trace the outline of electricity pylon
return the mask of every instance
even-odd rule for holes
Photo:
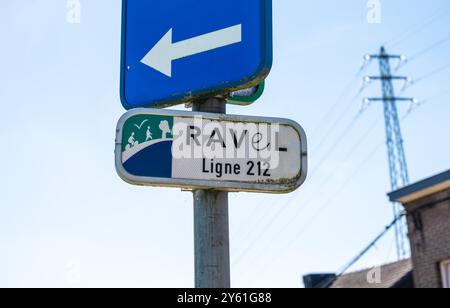
[[[368,102],[382,102],[384,110],[387,149],[388,153],[389,171],[392,192],[409,184],[409,177],[403,140],[397,106],[397,101],[407,101],[414,102],[413,98],[396,97],[394,89],[393,81],[400,80],[408,81],[408,78],[403,76],[392,76],[390,61],[392,59],[403,60],[403,56],[387,54],[385,48],[382,46],[379,54],[366,56],[366,60],[377,59],[379,63],[380,71],[380,76],[371,76],[365,77],[367,81],[377,80],[381,81],[382,94],[382,98],[369,98],[365,100]],[[407,256],[407,231],[405,219],[401,219],[402,213],[402,208],[400,204],[393,203],[394,218],[398,219],[395,226],[396,238],[397,255],[399,259]]]

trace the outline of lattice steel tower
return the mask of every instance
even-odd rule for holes
[[[398,55],[391,55],[387,54],[385,48],[381,47],[380,53],[376,55],[368,55],[366,60],[374,59],[378,59],[380,70],[380,76],[374,76],[366,77],[367,80],[380,80],[382,87],[382,98],[372,98],[366,99],[370,102],[382,102],[384,110],[387,149],[388,153],[389,168],[391,187],[392,191],[396,190],[409,184],[409,177],[406,159],[397,106],[397,101],[413,101],[412,98],[395,97],[393,81],[398,80],[408,81],[408,77],[398,76],[393,76],[391,70],[390,59],[397,59],[400,61],[404,58]],[[394,203],[393,205],[394,217],[398,219],[395,230],[396,232],[396,239],[397,255],[399,259],[407,256],[407,232],[405,219],[400,218],[403,212],[400,204]]]

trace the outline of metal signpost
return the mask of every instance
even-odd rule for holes
[[[231,284],[229,229],[228,193],[226,191],[204,190],[196,190],[193,192],[194,202],[194,239],[195,261],[195,287],[224,288],[229,288]],[[213,98],[205,101],[199,101],[193,105],[193,111],[215,113],[222,114],[226,114],[226,105],[224,99]]]
[[[194,200],[195,262],[195,286],[202,288],[230,288],[230,267],[228,205],[228,192],[288,193],[294,191],[305,181],[307,172],[307,153],[306,136],[301,126],[291,120],[281,119],[226,115],[226,103],[248,105],[257,100],[264,92],[264,81],[272,67],[272,0],[267,0],[123,0],[121,78],[121,103],[128,111],[120,120],[117,127],[115,154],[116,169],[120,177],[130,184],[165,187],[175,187],[193,191]],[[193,101],[193,112],[186,112],[144,108],[162,108],[184,103]]]

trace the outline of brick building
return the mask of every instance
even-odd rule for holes
[[[450,288],[450,170],[438,175],[389,194],[391,201],[396,201],[402,203],[407,213],[408,229],[411,251],[414,281],[415,287],[420,288]]]
[[[333,274],[308,275],[304,277],[305,287],[310,288],[432,288],[450,288],[450,170],[396,191],[389,194],[390,201],[402,203],[407,215],[408,233],[411,249],[411,259],[385,265],[379,267],[381,280],[377,282],[370,281],[372,269],[337,276]]]

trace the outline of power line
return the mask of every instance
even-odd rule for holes
[[[260,204],[255,204],[253,208],[250,213],[252,213],[247,217],[249,218],[243,219],[243,222],[247,222],[249,219],[250,218],[256,216],[257,212],[258,214],[258,209],[260,208]],[[241,227],[234,232],[232,234],[237,236],[244,233],[243,227],[248,225],[246,223],[242,223]],[[232,236],[233,239],[236,236]]]
[[[437,68],[431,72],[417,79],[412,83],[415,84],[416,84],[431,77],[444,71],[450,68],[450,62],[446,64],[438,68]]]
[[[319,123],[312,131],[312,135],[316,135],[314,134],[319,130],[323,129],[323,123],[327,122],[328,118],[333,115],[336,108],[337,107],[341,104],[342,100],[348,95],[354,83],[360,76],[364,70],[367,65],[367,61],[366,61],[357,72],[351,79],[340,94],[334,104],[329,108],[328,112],[324,115],[320,121],[317,122]]]
[[[333,122],[333,123],[326,132],[324,136],[321,140],[310,152],[314,152],[320,148],[328,139],[327,137],[333,132],[338,124],[344,119],[346,114],[350,111],[353,106],[353,104],[357,99],[359,96],[361,92],[358,92],[349,103],[345,109],[343,111],[337,118],[335,122]]]
[[[363,166],[372,158],[381,147],[384,143],[385,142],[383,142],[376,147],[358,167],[347,179],[335,192],[319,209],[314,217],[310,220],[308,225],[300,232],[298,232],[296,237],[300,236],[303,232],[304,231],[308,229],[310,225],[315,222],[316,219],[320,216],[322,212],[330,206],[331,206],[331,202],[340,194],[347,185],[355,176],[357,174],[361,171]]]
[[[373,241],[369,243],[366,248],[365,248],[353,259],[340,270],[336,276],[331,280],[323,281],[322,285],[319,282],[319,287],[323,288],[327,288],[328,287],[335,281],[345,274],[348,270],[358,262],[374,247],[375,247],[378,242],[397,224],[399,220],[404,218],[405,214],[404,213],[397,217],[387,226],[385,228]]]
[[[266,226],[263,230],[263,232],[259,234],[257,238],[248,246],[246,248],[236,259],[234,263],[235,264],[244,256],[265,233],[273,224],[276,220],[286,208],[287,207],[281,207]],[[344,136],[346,136],[353,126],[355,121],[358,118],[356,117],[344,131],[343,137]],[[320,162],[324,161],[329,154],[337,143],[337,141],[324,157]],[[296,195],[295,193],[286,204],[286,206],[289,205]],[[321,164],[318,164],[319,168]],[[342,137],[338,139],[339,141]]]
[[[361,163],[355,171],[347,180],[323,205],[314,216],[310,219],[308,224],[297,233],[289,243],[281,251],[287,251],[313,224],[330,205],[331,207],[331,202],[344,191],[345,186],[353,179],[355,175],[359,173],[364,165],[369,162],[372,157],[380,150],[384,143],[385,142],[380,142],[369,154]],[[422,102],[428,102],[443,96],[446,94],[450,93],[450,88],[448,90],[433,96]],[[380,121],[380,117],[362,137],[357,143],[362,140],[366,138],[376,126],[376,124]],[[277,260],[277,259],[282,256],[278,254],[268,262],[265,265],[271,264]],[[415,109],[407,112],[404,116],[403,120],[407,119]],[[356,148],[355,146],[347,155],[347,159],[352,155]],[[299,210],[295,218],[296,218],[301,211]],[[308,205],[310,204],[309,200],[305,203]],[[397,219],[401,219],[401,217],[397,217],[395,221],[396,223]],[[303,207],[299,209],[305,209]],[[238,260],[234,262],[236,264]],[[418,107],[422,105],[421,103]],[[290,220],[289,224],[292,222]],[[360,258],[364,257],[362,255]],[[284,230],[285,228],[281,229]]]
[[[430,72],[418,78],[411,81],[404,86],[401,91],[403,93],[405,90],[410,88],[440,73],[441,73],[450,68],[450,62],[442,66],[437,68]]]
[[[395,245],[395,235],[390,242],[389,247],[387,251],[387,253],[385,257],[384,262],[383,264],[387,264],[391,258],[392,253]]]
[[[385,228],[373,241],[368,244],[366,248],[365,248],[352,260],[340,270],[338,275],[337,276],[338,279],[341,276],[349,269],[359,261],[371,248],[375,246],[378,241],[386,235],[389,231],[391,229],[397,224],[399,220],[403,219],[404,216],[405,218],[405,214],[403,213],[397,217],[387,226]]]
[[[356,122],[361,114],[361,111],[355,117],[350,124],[344,131],[333,145],[327,152],[326,155],[322,158],[321,162],[323,162],[333,151],[341,140],[350,132],[352,127],[356,124]],[[280,216],[286,209],[297,195],[300,191],[295,191],[286,203],[277,211],[268,224],[266,224],[264,230],[265,230],[273,224],[276,218]],[[336,122],[332,125],[327,133],[323,139],[323,141],[327,140],[328,133],[332,132],[333,128],[339,124],[341,120],[344,116],[351,108],[353,102],[357,99],[361,92],[358,92],[350,102],[347,107],[344,111],[338,118]],[[320,167],[319,163],[308,176],[309,181]],[[364,69],[364,65],[358,72],[355,76],[356,77],[360,75]],[[265,216],[264,214],[255,225],[256,227],[260,222],[264,220]],[[351,82],[354,83],[354,77]],[[321,141],[320,147],[323,142]]]
[[[263,230],[251,243],[251,244],[246,247],[238,256],[232,263],[232,267],[234,267],[247,253],[262,237],[270,228],[276,220],[281,214],[284,210],[286,208],[281,207],[280,208]]]
[[[310,177],[314,177],[315,173],[322,165],[322,164],[328,157],[337,147],[342,141],[352,130],[357,121],[361,114],[360,112],[349,124],[344,130],[340,136],[332,145],[325,154],[319,161],[316,166],[310,174]],[[236,259],[234,263],[235,264],[242,258],[269,229],[280,215],[284,211],[286,210],[287,206],[280,208],[265,227],[261,233],[252,241]],[[331,127],[332,130],[340,121],[348,111],[349,108],[344,109],[344,113],[340,115],[335,123]],[[379,55],[370,56],[369,59],[385,55],[383,48],[382,53]],[[358,97],[360,93],[358,93],[351,102],[348,106],[351,108],[353,101]],[[396,57],[400,58],[400,56],[391,56],[386,54],[386,58]],[[287,204],[288,206],[293,199],[290,199]],[[389,96],[393,98],[393,95]]]
[[[310,219],[308,224],[297,233],[285,248],[281,249],[284,251],[288,250],[298,239],[302,235],[309,229],[322,213],[324,211],[330,206],[332,201],[340,194],[347,185],[361,170],[364,165],[369,162],[372,157],[380,150],[384,143],[385,142],[380,142],[369,154],[362,162],[351,176],[347,178],[343,185],[327,200],[314,216]],[[360,144],[372,131],[377,125],[380,121],[381,118],[378,118],[376,122],[366,131],[356,144]],[[283,230],[295,220],[304,208],[310,204],[310,200],[308,200],[303,207],[299,208],[299,210],[294,217],[288,224],[284,225]],[[233,264],[237,264],[238,262],[262,236],[261,234],[245,251],[236,260]],[[426,100],[428,102],[444,95],[450,93],[450,89],[445,91]],[[346,161],[350,157],[357,148],[355,145],[349,152],[346,157]],[[403,118],[404,121],[409,117],[412,111],[408,111]],[[277,260],[281,255],[276,255],[269,264]],[[279,215],[276,216],[269,225],[270,227],[272,224]],[[273,239],[269,244],[270,246],[273,242]],[[331,178],[327,178],[326,182]],[[281,232],[277,232],[278,234]]]
[[[264,226],[263,230],[244,250],[235,260],[233,263],[233,266],[238,263],[240,259],[244,257],[246,254],[259,240],[270,228],[276,220],[287,208],[293,200],[296,192],[288,201],[285,205],[279,208],[278,210],[268,223]],[[313,177],[318,168],[320,168],[322,162],[326,160],[329,155],[336,149],[338,144],[351,130],[356,123],[361,113],[357,113],[359,114],[351,121],[350,125],[346,127],[346,128],[334,144],[330,148],[325,155],[313,170],[309,178]]]
[[[380,142],[369,154],[362,162],[351,176],[347,178],[347,181],[334,193],[332,197],[328,200],[323,205],[313,217],[306,226],[299,231],[288,244],[281,250],[286,251],[291,248],[294,243],[308,230],[322,213],[324,211],[330,206],[332,201],[344,191],[343,189],[359,172],[365,164],[369,162],[372,157],[382,148],[384,142]],[[265,263],[264,267],[274,262],[282,256],[278,254],[269,262]],[[436,98],[441,96],[446,93],[450,93],[450,90],[448,90],[432,98]],[[373,125],[364,135],[368,135],[376,125]],[[409,112],[402,118],[405,120],[410,116],[411,112]],[[397,217],[396,219],[401,219],[401,217]],[[352,151],[348,154],[350,155]],[[375,122],[378,123],[379,121]],[[397,220],[394,221],[397,222]]]
[[[355,153],[357,149],[359,149],[358,145],[360,145],[369,135],[378,125],[379,123],[382,119],[382,117],[379,117],[359,139],[355,143],[351,148],[350,146],[350,150],[345,156],[344,161],[348,161],[351,156]],[[332,178],[333,177],[327,177],[324,181],[319,184],[319,187],[321,187],[329,182]],[[296,220],[294,219],[299,215],[295,215],[292,220]]]
[[[446,5],[445,5],[430,16],[423,19],[418,23],[410,27],[405,31],[401,34],[385,42],[384,45],[389,45],[391,48],[397,46],[409,38],[422,31],[437,21],[441,18],[445,16],[450,12],[450,8]]]
[[[340,270],[336,276],[331,279],[325,278],[322,282],[318,284],[317,288],[329,288],[334,282],[345,274],[348,270],[365,256],[367,252],[371,250],[393,227],[395,227],[399,220],[403,218],[406,214],[402,214],[394,219],[376,238],[353,259]]]
[[[260,222],[264,220],[264,219],[270,211],[271,207],[266,207],[264,212],[263,210],[259,216],[258,214],[258,219],[249,224],[248,223],[244,223],[240,228],[240,230],[244,230],[245,229],[249,231],[245,232],[240,232],[236,233],[239,237],[235,240],[239,242],[246,240],[249,236],[251,236],[253,232],[251,231],[255,231]],[[257,204],[251,215],[247,216],[250,218],[255,216],[252,216],[259,211],[258,210],[261,206],[261,204]],[[247,222],[250,219],[246,219]]]
[[[376,122],[373,123],[370,127],[363,135],[354,145],[346,156],[345,161],[347,161],[352,154],[358,149],[358,145],[365,139],[376,126],[380,121],[381,118],[378,118]],[[273,218],[268,225],[265,226],[264,230],[264,234],[272,225],[279,216],[286,208],[285,206],[282,206]],[[256,239],[252,241],[245,251],[245,252],[240,255],[233,264],[237,264],[238,262],[249,250],[262,236],[261,233]],[[297,212],[293,217],[297,217],[310,203],[311,199],[309,199]],[[328,177],[320,186],[326,184],[332,177]],[[286,205],[289,205],[293,200],[293,198],[290,199]],[[288,226],[293,221],[292,219],[289,223],[284,225],[284,227]]]
[[[420,100],[412,103],[410,107],[406,113],[403,117],[402,120],[406,119],[407,117],[417,109],[423,105],[429,102],[444,96],[450,93],[450,89],[448,89],[438,94],[428,98],[424,100]]]
[[[313,131],[317,131],[318,128],[323,128],[323,124],[334,112],[337,106],[341,103],[341,99],[347,95],[351,89],[353,84],[361,75],[371,60],[366,58],[364,62],[360,68],[357,72],[352,78],[343,90],[335,104],[330,108],[328,112],[319,123],[322,123]],[[345,114],[349,111],[352,106],[352,103],[358,98],[361,93],[361,89],[354,97],[350,102],[348,106],[332,125],[325,135],[323,139],[321,140],[319,145],[316,149],[321,147],[326,140],[329,133],[333,131],[334,127],[337,126],[344,117]],[[275,215],[278,217],[290,203],[296,195],[297,195],[298,191],[296,191],[280,210],[279,209]],[[308,178],[311,179],[313,173],[308,174]],[[263,214],[260,220],[261,221],[265,218]],[[344,136],[348,133],[349,129],[347,129]],[[328,152],[328,155],[331,151],[331,148]],[[340,140],[343,136],[337,139]],[[259,222],[254,225],[259,225]],[[354,123],[350,125],[353,126]],[[352,120],[355,121],[356,119]]]
[[[298,191],[297,190],[285,204],[284,206],[280,207],[270,221],[264,227],[262,232],[254,239],[235,260],[233,263],[234,266],[243,257],[270,228],[276,220],[288,207],[297,195]],[[360,111],[352,120],[342,133],[328,150],[313,170],[310,172],[309,179],[314,178],[314,176],[322,164],[328,157],[337,147],[342,140],[349,134],[359,118],[363,114]],[[347,113],[349,108],[345,108],[344,113],[337,119],[343,118],[344,114]],[[350,103],[353,103],[360,93],[358,93]],[[351,148],[356,150],[356,146]],[[353,104],[349,104],[350,108]]]
[[[449,35],[444,38],[437,41],[431,45],[426,48],[419,51],[409,58],[401,62],[396,68],[396,70],[398,70],[406,65],[419,58],[434,50],[438,47],[444,44],[449,41],[450,41],[450,35]]]
[[[295,243],[298,243],[298,239],[309,229],[322,214],[326,210],[331,206],[333,201],[343,192],[346,187],[355,177],[362,169],[373,157],[383,146],[384,142],[380,142],[369,154],[358,166],[355,170],[339,188],[335,191],[331,197],[327,199],[310,219],[309,219],[307,224],[297,232],[283,249],[280,250],[285,251],[290,249]],[[281,257],[281,254],[277,254],[266,264],[271,264],[276,261]]]
[[[359,118],[361,115],[361,113],[358,113],[351,121],[347,127],[344,130],[340,136],[336,140],[321,159],[319,161],[316,165],[316,166],[311,172],[311,177],[315,174],[322,164],[322,163],[326,161],[329,156],[336,148],[342,141],[351,131],[357,122]]]
[[[354,175],[356,175],[365,164],[372,158],[374,154],[380,150],[384,143],[384,142],[380,143],[379,143],[377,147],[372,151],[370,153],[367,157],[356,170],[348,179],[352,179]],[[315,217],[319,216],[319,215],[323,210],[327,208],[326,204],[318,213]],[[396,217],[394,221],[396,223],[402,217]],[[315,221],[314,217],[311,221],[310,219],[310,225]],[[408,119],[409,114],[407,114],[404,118],[404,119]],[[303,230],[296,235],[300,236],[303,232]],[[333,198],[329,198],[334,201],[335,196],[331,197]],[[304,230],[308,230],[308,226],[307,225]],[[340,188],[337,192],[342,191]],[[346,183],[350,181],[348,180],[347,179]],[[445,92],[450,92],[450,90],[448,91]],[[347,185],[342,185],[345,186]],[[329,203],[324,203],[327,204]]]
[[[284,224],[281,230],[279,230],[266,247],[266,248],[271,246],[277,237],[276,235],[280,234],[290,226],[294,222],[295,222],[299,215],[311,204],[312,198],[310,198],[300,207],[299,207],[295,214],[291,216],[291,218],[288,223]],[[346,155],[344,161],[348,161],[349,159],[356,150],[359,149],[358,145],[360,145],[367,137],[373,130],[373,129],[377,127],[379,123],[382,119],[382,117],[379,117],[362,136],[362,137],[355,142],[355,145],[350,148],[351,150]],[[328,177],[317,186],[322,187],[332,179],[332,177]]]
[[[444,38],[436,42],[430,46],[418,52],[411,57],[408,61],[409,62],[418,58],[424,55],[438,47],[449,41],[450,41],[450,35],[449,35]]]
[[[434,100],[442,97],[445,96],[445,95],[450,93],[450,89],[448,89],[442,92],[432,96],[424,100],[424,102],[426,102]]]

